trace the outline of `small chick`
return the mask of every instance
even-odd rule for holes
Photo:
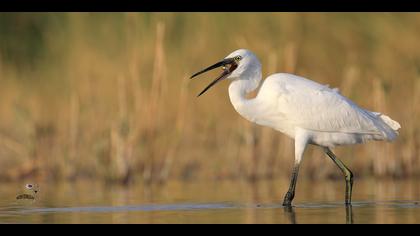
[[[24,199],[35,200],[36,195],[39,191],[39,186],[36,184],[26,184],[25,187],[25,193],[21,194],[16,197],[16,199]]]

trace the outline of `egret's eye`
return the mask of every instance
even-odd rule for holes
[[[241,60],[242,58],[242,57],[238,55],[239,56],[237,56],[233,59],[237,62]]]
[[[31,189],[33,187],[32,184],[27,184],[27,186],[25,186],[29,189]]]

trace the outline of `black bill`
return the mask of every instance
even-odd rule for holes
[[[226,78],[231,72],[237,68],[237,65],[234,59],[230,58],[229,58],[221,61],[203,70],[196,73],[189,78],[191,79],[201,74],[219,67],[223,67],[223,73],[220,75],[207,86],[203,91],[199,93],[197,97],[198,97],[204,93],[214,85],[220,81]]]

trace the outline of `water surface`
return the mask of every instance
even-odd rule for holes
[[[23,183],[2,184],[0,188],[0,223],[288,223],[420,223],[420,186],[416,180],[355,180],[352,208],[344,206],[344,181],[325,181],[315,182],[302,180],[298,183],[296,195],[292,208],[285,208],[280,204],[287,189],[288,179],[283,180],[250,182],[235,181],[170,182],[166,184],[148,186],[140,184],[133,184],[128,186],[114,185],[92,182],[64,183],[58,184],[40,183],[40,193],[36,201],[18,201],[14,198],[22,188]]]

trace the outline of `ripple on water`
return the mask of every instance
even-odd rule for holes
[[[26,208],[22,206],[14,206],[3,208],[1,208],[2,214],[9,213],[11,214],[16,213],[30,214],[31,213],[54,213],[77,212],[118,212],[145,211],[143,212],[152,211],[202,211],[211,210],[234,209],[249,209],[253,208],[258,209],[268,209],[285,208],[280,204],[276,203],[260,204],[246,204],[224,203],[180,203],[178,204],[153,204],[139,205],[117,206],[93,206],[71,207],[54,207],[50,208],[38,207]],[[389,208],[420,208],[420,201],[356,201],[352,203],[352,208],[386,207]],[[342,208],[346,206],[341,202],[319,202],[317,203],[300,203],[293,205],[293,208],[302,209],[312,209]]]
[[[22,213],[49,213],[78,212],[119,212],[142,211],[180,211],[203,210],[209,210],[228,209],[237,208],[239,207],[232,203],[182,203],[180,204],[154,204],[140,205],[118,206],[95,206],[73,207],[42,208],[24,209],[19,210]]]

